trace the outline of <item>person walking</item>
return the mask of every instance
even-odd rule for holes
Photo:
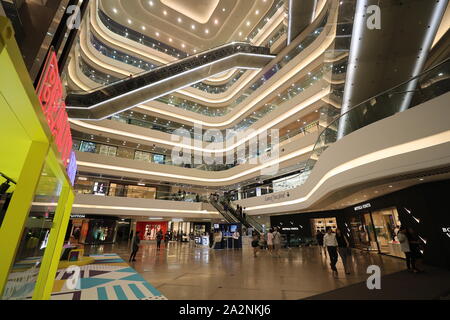
[[[160,229],[157,233],[156,237],[157,243],[157,250],[160,250],[161,246],[161,242],[163,238],[163,234],[161,230]]]
[[[345,274],[350,274],[348,262],[348,258],[351,254],[350,244],[346,236],[342,233],[340,229],[336,229],[336,238],[338,245],[338,250],[339,256],[340,256],[343,263],[344,267]]]
[[[258,233],[259,232],[253,231],[252,238],[251,246],[252,246],[255,259],[257,256],[257,254],[259,245],[260,237]]]
[[[165,248],[169,247],[168,246],[168,244],[170,240],[170,234],[168,230],[164,236]]]
[[[134,261],[132,262],[136,261],[135,257],[139,249],[140,240],[139,235],[139,231],[136,231],[136,232],[133,243],[131,257],[130,255],[129,262]]]
[[[406,227],[402,226],[401,226],[399,231],[397,235],[398,241],[400,242],[401,250],[405,254],[406,260],[407,270],[411,272],[418,273],[419,271],[416,267],[416,258],[414,254],[411,249],[408,233]]]
[[[273,237],[273,229],[271,228],[267,234],[267,243],[268,249],[270,254],[272,254],[274,248]]]
[[[274,252],[277,257],[280,257],[281,239],[281,234],[278,227],[275,227],[273,234],[273,244]]]
[[[323,232],[319,230],[316,235],[316,239],[320,249],[320,253],[322,256],[322,250],[324,253],[326,259],[326,249],[323,245],[324,234]]]
[[[330,265],[332,270],[335,275],[339,274],[338,273],[336,266],[336,265],[338,258],[338,254],[337,249],[338,245],[335,232],[333,234],[331,227],[327,227],[326,229],[327,233],[324,236],[323,243],[324,241],[324,247],[326,247],[328,254],[330,258]]]

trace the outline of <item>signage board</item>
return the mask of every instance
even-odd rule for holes
[[[74,164],[69,165],[71,161],[76,162],[75,158],[72,154],[72,144],[73,144],[68,116],[63,94],[63,86],[60,77],[58,67],[58,61],[55,53],[52,49],[47,58],[37,89],[37,95],[41,105],[42,110],[45,116],[56,146],[61,155],[62,160],[66,168],[70,167],[69,175],[74,182],[74,168]]]

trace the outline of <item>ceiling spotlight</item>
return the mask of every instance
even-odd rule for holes
[[[160,33],[159,32],[154,33],[157,34],[155,35],[159,37],[160,35]]]
[[[145,26],[144,26],[142,26],[142,30],[144,30],[145,32],[146,28]]]
[[[209,32],[209,30],[207,29],[205,29],[205,33],[208,34]]]
[[[182,21],[182,20],[179,16],[177,20],[180,24]]]
[[[261,12],[259,10],[256,10],[255,14],[257,15]]]
[[[251,22],[249,21],[247,21],[246,25],[249,26],[251,25]]]
[[[133,22],[129,19],[127,20],[129,25],[130,24]]]
[[[152,6],[154,5],[153,1],[149,1],[149,5]]]
[[[216,25],[219,23],[218,19],[215,19],[214,21],[214,25],[215,23]]]
[[[118,10],[115,8],[111,9],[113,10],[113,12],[117,14]]]
[[[165,9],[163,12],[164,15],[167,15],[167,11]]]
[[[194,31],[196,29],[195,25],[191,25],[191,27]]]
[[[169,42],[172,42],[174,40],[171,38],[169,38]]]

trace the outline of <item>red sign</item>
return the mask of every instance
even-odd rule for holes
[[[70,156],[72,149],[72,139],[68,117],[64,100],[62,83],[59,74],[57,58],[55,52],[51,51],[47,59],[37,90],[38,97],[43,111],[45,115],[56,145],[62,157],[63,162],[66,167],[69,163]]]

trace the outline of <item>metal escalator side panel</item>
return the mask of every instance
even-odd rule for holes
[[[263,67],[271,61],[274,56],[243,53],[237,53],[230,56],[172,76],[159,81],[142,86],[138,89],[132,90],[118,96],[102,101],[87,108],[83,107],[68,107],[69,116],[74,119],[83,120],[101,120],[139,105],[150,101],[201,81],[213,76],[234,68],[255,69],[259,69]],[[89,109],[86,117],[86,111],[79,111]],[[89,95],[99,94],[93,93]],[[96,97],[94,101],[98,101]],[[128,80],[133,82],[133,79]]]

